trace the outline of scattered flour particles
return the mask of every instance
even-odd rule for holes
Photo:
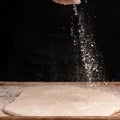
[[[8,114],[18,116],[16,115],[25,116],[109,116],[119,111],[120,111],[120,101],[113,93],[107,92],[101,90],[90,88],[86,88],[69,85],[49,85],[47,86],[29,87],[24,89],[20,96],[15,99],[16,100],[11,103],[2,109],[4,110],[3,111]],[[86,8],[87,1],[83,0],[84,4],[81,3],[81,6],[79,12],[76,5],[74,5],[74,11],[75,13],[71,29],[71,35],[73,38],[74,45],[75,49],[75,68],[76,78],[74,78],[78,81],[80,80],[92,82],[97,80],[104,81],[105,79],[103,68],[101,61],[102,61],[98,51],[94,40],[94,36],[89,15],[85,12]]]
[[[71,35],[73,39],[74,45],[74,50],[75,56],[74,54],[75,60],[75,66],[76,66],[75,70],[75,74],[76,78],[74,78],[78,81],[82,80],[85,81],[89,81],[89,83],[91,83],[95,81],[105,81],[106,79],[104,68],[103,60],[99,50],[98,49],[96,45],[94,35],[93,20],[91,16],[90,17],[89,12],[87,0],[82,0],[81,6],[73,5],[73,11],[74,11],[72,19],[71,30]]]
[[[115,96],[111,93],[107,92],[105,92],[95,89],[84,88],[76,86],[68,85],[45,85],[47,86],[43,86],[29,87],[24,89],[20,96],[16,98],[13,102],[6,106],[3,110],[6,113],[17,116],[17,115],[24,116],[109,116],[120,110],[120,100]]]

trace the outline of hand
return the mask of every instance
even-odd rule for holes
[[[52,0],[56,3],[67,5],[76,4],[80,4],[81,2],[81,0]]]

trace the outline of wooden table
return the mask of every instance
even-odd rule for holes
[[[88,116],[86,117],[87,116],[83,117],[84,116],[77,117],[79,116],[75,117],[25,117],[15,116],[17,117],[12,116],[0,115],[0,120],[120,120],[120,113],[116,113],[115,115],[107,117],[103,117],[105,116],[101,117],[98,116],[94,117],[90,116],[89,118]],[[66,85],[64,84],[71,85],[84,86],[88,85],[88,83],[84,82],[6,82],[2,81],[4,82],[0,82],[0,86],[1,88],[4,87],[18,87],[16,86],[22,87],[33,86],[46,85],[50,85],[59,84]],[[107,85],[105,83],[101,82],[99,82],[95,83],[99,86],[103,86],[107,88],[108,89],[115,90],[118,95],[119,99],[120,97],[120,82],[108,82]]]

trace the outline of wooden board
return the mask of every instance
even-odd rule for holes
[[[95,117],[89,116],[91,117],[0,117],[0,120],[120,120],[120,117],[116,116],[118,117],[103,117],[105,116],[101,117]]]
[[[105,116],[101,117],[97,116],[95,117],[89,116],[91,117],[80,117],[82,116],[78,117],[79,116],[75,117],[23,117],[17,116],[19,117],[3,116],[1,114],[0,119],[1,120],[120,120],[120,113],[116,113],[114,116],[104,117]],[[85,82],[3,82],[5,81],[1,82],[0,83],[1,88],[3,86],[25,86],[23,87],[30,86],[46,85],[62,84],[63,85],[67,84],[68,85],[76,85],[83,86],[88,84]],[[107,87],[116,91],[120,94],[120,82],[108,82],[107,85]],[[105,86],[106,84],[102,82],[97,82],[98,85],[103,86],[103,85]]]

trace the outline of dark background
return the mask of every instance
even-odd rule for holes
[[[12,38],[12,35],[15,29],[14,27],[15,23],[14,25],[15,19],[12,17],[14,16],[13,13],[14,15],[11,5],[13,4],[9,3],[9,1],[7,0],[3,0],[5,1],[0,1],[0,27],[1,31],[0,36],[0,80],[5,80],[6,75],[6,71],[7,63],[8,53],[9,51]]]
[[[95,25],[95,30],[96,42],[99,48],[103,54],[103,56],[105,64],[106,71],[108,75],[110,80],[111,80],[117,76],[117,74],[120,68],[119,66],[120,56],[120,46],[119,42],[120,38],[120,1],[118,0],[111,1],[109,0],[101,1],[103,0],[88,0],[91,15],[96,16]],[[18,13],[17,9],[15,5],[15,0],[10,1],[8,0],[2,0],[4,1],[0,1],[0,30],[1,28],[0,37],[0,80],[6,80],[6,74],[8,59],[9,52],[11,48],[12,41],[13,35],[17,27],[18,27],[22,24],[23,21],[20,20],[16,22],[16,16]]]
[[[103,54],[103,56],[105,64],[106,71],[108,75],[110,80],[114,79],[118,80],[119,79],[120,81],[120,71],[118,74],[118,72],[120,68],[120,34],[120,1],[118,0],[113,0],[115,1],[109,0],[104,0],[106,1],[98,0],[99,1],[92,0],[91,3],[91,4],[95,4],[93,9],[94,11],[94,15],[95,13],[97,18],[96,21],[96,42]],[[117,76],[116,78],[114,77]],[[95,3],[92,3],[93,2]]]

